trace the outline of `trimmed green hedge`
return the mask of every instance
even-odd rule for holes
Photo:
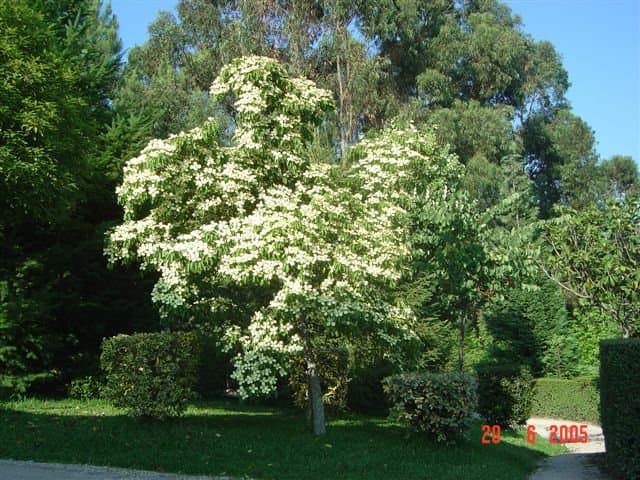
[[[452,441],[469,429],[477,403],[477,382],[475,376],[459,373],[408,373],[389,377],[383,380],[383,387],[388,396],[399,419],[415,430],[433,435],[437,441]]]
[[[546,417],[577,421],[585,421],[600,424],[599,406],[600,402],[598,386],[598,377],[580,377],[569,379],[547,378],[540,378],[536,380],[537,389],[532,408],[532,416]]]
[[[636,338],[605,340],[600,342],[600,373],[601,417],[606,449],[607,460],[613,470],[624,478],[635,479],[640,478],[640,375],[638,369],[640,365],[640,339]]]
[[[186,410],[187,402],[195,397],[192,390],[196,382],[199,359],[199,343],[197,337],[190,333],[145,333],[132,335],[119,335],[104,340],[102,345],[101,366],[105,373],[106,381],[103,395],[117,407],[125,408],[132,416],[147,416],[161,419],[170,416],[178,416]]]

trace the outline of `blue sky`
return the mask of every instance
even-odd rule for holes
[[[640,163],[640,0],[506,0],[514,12],[522,17],[525,31],[538,40],[550,40],[561,55],[572,85],[567,95],[575,113],[584,119],[595,132],[598,153],[605,159],[615,154],[630,155]],[[147,36],[147,27],[159,10],[173,11],[177,0],[112,0],[112,7],[119,20],[121,37],[125,48],[144,42]]]

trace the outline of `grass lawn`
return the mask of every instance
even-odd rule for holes
[[[524,432],[506,433],[499,445],[481,445],[481,424],[476,425],[468,439],[455,446],[440,445],[423,436],[408,436],[400,426],[386,419],[351,415],[330,418],[327,435],[317,438],[308,432],[303,415],[293,411],[242,405],[232,402],[204,402],[190,407],[184,417],[161,422],[131,419],[102,401],[55,401],[25,400],[0,403],[0,458],[100,465],[190,474],[246,476],[258,479],[440,479],[524,479],[542,456],[560,453],[564,448],[539,439],[535,445],[527,445]]]

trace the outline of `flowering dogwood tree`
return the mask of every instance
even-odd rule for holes
[[[210,286],[222,283],[242,286],[269,285],[269,300],[254,312],[248,325],[239,323],[224,326],[227,345],[239,347],[234,372],[242,396],[269,394],[275,389],[278,376],[285,375],[290,355],[303,352],[307,364],[314,433],[325,432],[320,382],[316,373],[316,339],[374,334],[394,352],[401,343],[415,341],[412,311],[394,302],[391,287],[410,269],[409,212],[415,195],[424,189],[420,184],[443,170],[456,171],[456,160],[436,147],[434,135],[421,133],[412,127],[392,128],[357,145],[351,153],[354,165],[348,169],[310,162],[305,148],[324,112],[333,107],[329,93],[314,86],[310,81],[290,78],[276,61],[262,57],[245,57],[223,68],[210,93],[233,106],[234,128],[229,142],[212,120],[191,131],[153,142],[125,165],[124,180],[117,193],[124,210],[124,223],[111,232],[107,251],[112,260],[137,260],[161,274],[152,295],[164,316],[196,309],[208,309],[213,316],[222,300]]]

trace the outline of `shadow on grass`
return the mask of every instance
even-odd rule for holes
[[[209,403],[192,407],[184,417],[163,421],[138,420],[93,406],[74,411],[65,408],[61,414],[52,409],[41,411],[31,404],[28,409],[0,407],[0,458],[68,463],[79,463],[190,474],[249,476],[261,479],[386,479],[392,478],[413,479],[524,479],[546,451],[531,451],[517,434],[510,434],[498,445],[481,445],[481,425],[475,426],[469,438],[454,446],[437,444],[425,436],[407,435],[405,430],[384,419],[347,415],[330,420],[327,435],[317,438],[310,434],[303,415],[291,411]]]

